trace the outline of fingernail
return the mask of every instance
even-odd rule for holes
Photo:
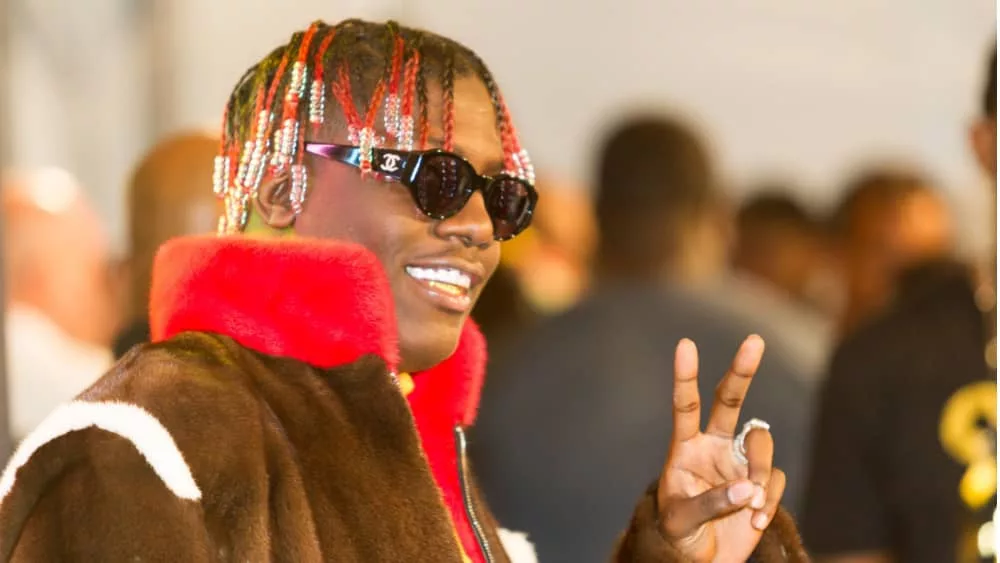
[[[754,485],[754,494],[750,504],[751,507],[758,510],[763,508],[765,504],[766,499],[766,495],[764,489],[759,485]]]
[[[753,527],[757,529],[762,531],[766,529],[768,525],[769,521],[769,516],[765,513],[758,513],[752,518],[752,523]]]
[[[728,496],[731,503],[736,505],[743,504],[749,500],[754,493],[755,488],[755,484],[745,481],[741,481],[731,486],[728,491]]]

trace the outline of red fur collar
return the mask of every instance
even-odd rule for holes
[[[225,334],[247,347],[268,355],[293,358],[322,368],[352,362],[365,354],[378,354],[395,371],[399,362],[395,314],[388,281],[376,257],[361,246],[341,242],[306,239],[260,239],[240,236],[218,237],[199,236],[176,239],[163,246],[156,257],[151,294],[150,324],[153,341],[164,340],[187,330]],[[424,416],[447,411],[450,424],[471,425],[475,417],[485,369],[485,343],[475,324],[468,321],[454,355],[426,373],[413,374],[418,390],[410,400],[419,423]]]

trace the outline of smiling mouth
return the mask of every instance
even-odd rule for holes
[[[471,299],[470,292],[473,280],[471,275],[455,268],[445,267],[425,267],[407,266],[405,269],[407,274],[425,288],[431,299],[439,306],[454,312],[467,312],[471,306]]]

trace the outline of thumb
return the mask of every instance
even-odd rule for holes
[[[659,508],[660,519],[664,534],[671,539],[684,539],[697,534],[705,524],[738,511],[748,506],[756,490],[755,484],[747,480],[739,480],[712,489],[693,497],[669,497],[661,501]]]

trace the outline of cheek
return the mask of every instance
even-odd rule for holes
[[[370,200],[370,194],[366,193],[366,187],[356,177],[332,174],[327,177],[318,179],[309,191],[302,215],[296,219],[295,231],[298,235],[352,242],[368,246],[367,234],[373,230],[370,225],[377,210]]]
[[[483,255],[483,262],[488,271],[490,278],[498,268],[501,258],[502,251],[500,243],[493,243],[488,250],[485,251]]]
[[[408,243],[430,233],[429,221],[417,210],[408,193],[402,186],[371,181],[337,185],[320,185],[310,194],[303,213],[296,222],[296,231],[299,235],[346,241],[362,245],[374,253],[387,269],[393,267],[397,256],[403,253]]]

